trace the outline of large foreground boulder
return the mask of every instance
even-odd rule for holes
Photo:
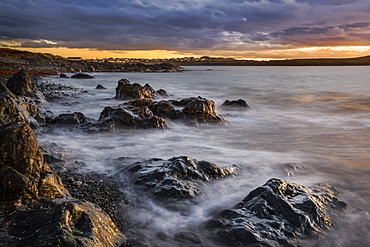
[[[204,183],[210,181],[234,175],[238,169],[236,166],[228,167],[220,167],[206,161],[201,161],[193,160],[185,156],[181,156],[179,157],[174,157],[168,160],[156,159],[152,159],[130,165],[127,169],[131,183],[143,188],[157,199],[161,201],[174,201],[191,199],[204,194]]]
[[[213,234],[217,241],[228,246],[292,246],[290,242],[295,241],[300,238],[319,237],[324,234],[324,231],[330,228],[332,224],[329,214],[329,210],[338,210],[342,211],[349,208],[347,204],[339,200],[335,195],[335,189],[325,184],[320,184],[312,188],[305,187],[278,179],[270,179],[263,186],[259,187],[252,191],[239,203],[233,208],[223,211],[216,217],[208,222],[207,227]]]
[[[71,198],[68,191],[64,187],[60,179],[45,162],[32,129],[25,123],[20,122],[6,125],[0,127],[0,189],[0,246],[77,246],[86,247],[103,246],[110,247],[119,246],[125,242],[124,237],[107,214],[98,207],[88,202]]]
[[[64,187],[60,179],[50,168],[45,162],[33,131],[30,126],[23,122],[5,125],[0,127],[0,200],[11,200],[35,198],[54,198],[69,195],[68,191]]]
[[[97,247],[95,246],[108,247],[121,246],[125,241],[123,236],[107,214],[103,212],[100,208],[91,203],[71,198],[62,198],[60,199],[30,200],[15,204],[3,211],[0,210],[0,246],[60,246],[83,247]]]

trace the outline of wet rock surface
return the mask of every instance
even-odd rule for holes
[[[156,92],[155,91],[149,84],[145,84],[144,87],[137,83],[132,84],[129,80],[125,79],[122,79],[118,81],[118,85],[116,88],[116,94],[115,98],[118,99],[122,100],[143,99],[151,99],[156,96]]]
[[[83,113],[79,112],[73,112],[75,113],[61,114],[54,119],[50,121],[50,122],[54,124],[73,125],[80,125],[89,123],[92,120],[84,115]]]
[[[230,101],[228,100],[224,101],[224,103],[222,105],[223,108],[227,108],[242,109],[249,108],[249,106],[246,102],[246,101],[242,99],[237,99],[239,100],[234,100]]]
[[[68,195],[68,191],[64,187],[60,179],[49,167],[44,161],[41,151],[38,146],[37,141],[32,129],[25,123],[21,123],[10,124],[0,127],[0,153],[2,154],[0,160],[0,173],[1,179],[0,196],[0,200],[10,200],[35,198],[44,197],[51,198],[60,197]]]
[[[71,78],[78,79],[95,79],[95,77],[87,73],[77,73],[73,75],[72,74]]]
[[[133,164],[123,171],[130,173],[129,178],[130,182],[136,185],[144,187],[146,191],[153,195],[157,199],[163,201],[171,201],[186,200],[194,198],[205,193],[203,187],[205,182],[207,182],[235,175],[238,169],[236,166],[230,167],[220,167],[206,161],[201,161],[193,160],[185,156],[178,157],[174,157],[168,160],[157,159],[153,159]]]
[[[156,102],[158,101],[148,100],[133,100],[135,101],[130,101],[124,104],[123,105],[123,106],[128,105],[139,107],[147,107],[152,111],[154,115],[165,118],[170,119],[182,119],[184,114],[180,111],[182,110],[175,109],[174,105],[172,105],[169,101],[163,100]]]
[[[0,83],[0,125],[3,125],[8,124],[14,122],[22,121],[28,123],[29,123],[29,113],[23,108],[21,103],[21,99],[15,95],[2,83]]]
[[[157,116],[154,116],[148,107],[123,107],[119,106],[117,107],[105,107],[101,113],[97,124],[93,125],[98,128],[104,128],[108,130],[113,130],[113,131],[124,128],[131,128],[154,129],[167,129],[167,124],[165,120]]]
[[[130,105],[143,107],[143,106],[147,107],[152,111],[154,115],[165,118],[175,120],[182,120],[188,123],[193,124],[201,124],[205,123],[218,124],[223,124],[228,122],[222,117],[218,114],[217,109],[215,103],[211,100],[205,98],[199,97],[193,97],[180,100],[163,100],[159,101],[147,100],[143,99],[139,100],[130,101],[123,105]]]
[[[172,102],[173,104],[178,105],[182,105],[182,101],[188,102],[185,106],[182,111],[185,115],[185,118],[191,121],[193,121],[197,123],[225,123],[226,121],[217,113],[216,104],[211,100],[205,98],[199,97],[195,98],[191,98],[185,99],[179,102],[173,101]]]
[[[33,96],[36,90],[36,87],[32,81],[29,75],[25,70],[21,70],[13,75],[7,82],[6,85],[12,93],[17,94],[15,95],[29,96]]]
[[[28,200],[21,203],[13,204],[7,203],[6,207],[0,213],[0,219],[2,223],[0,227],[0,246],[84,246],[88,247],[101,246],[120,246],[124,241],[123,236],[108,215],[103,212],[100,208],[91,203],[71,198],[62,198],[58,199]],[[3,209],[5,202],[0,202]]]
[[[18,93],[19,95],[14,94],[4,83],[0,83],[0,124],[5,124],[13,122],[22,121],[32,125],[34,127],[38,126],[38,122],[42,123],[45,121],[44,117],[42,113],[38,108],[37,103],[43,100],[43,95],[39,92],[34,89],[36,89],[35,85],[31,82],[27,73],[25,72],[20,72],[13,76],[7,81],[14,81],[11,83],[14,92]],[[24,82],[25,79],[28,82]]]
[[[252,191],[239,203],[233,208],[222,211],[219,215],[207,223],[207,228],[213,232],[213,236],[221,243],[230,246],[296,246],[295,241],[300,238],[321,237],[332,225],[330,218],[329,211],[343,211],[349,208],[347,204],[339,200],[336,196],[336,189],[326,184],[320,184],[311,188],[291,183],[278,179],[270,179],[263,186],[259,187]]]
[[[107,89],[107,88],[100,84],[99,83],[96,87],[96,89]]]

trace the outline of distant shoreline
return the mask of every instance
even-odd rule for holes
[[[122,59],[94,60],[72,60],[46,53],[35,53],[5,48],[0,48],[0,76],[10,76],[25,68],[31,75],[43,76],[41,75],[58,75],[59,73],[70,72],[139,72],[143,73],[172,72],[180,72],[185,70],[180,66],[274,66],[343,66],[370,66],[370,56],[354,58],[333,59],[302,59],[280,60],[261,61],[251,60],[239,60],[231,58],[227,58],[219,57],[217,58],[205,56],[200,58],[166,59],[133,59],[123,62]]]
[[[280,60],[261,61],[251,60],[239,60],[223,58],[208,58],[203,60],[197,61],[170,61],[171,63],[182,66],[370,66],[370,56],[366,56],[364,57],[353,58],[335,59],[302,59]]]

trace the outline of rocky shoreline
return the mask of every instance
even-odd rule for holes
[[[210,183],[215,183],[221,179],[231,179],[239,173],[239,166],[223,167],[204,161],[185,156],[173,157],[167,160],[154,158],[126,165],[118,172],[110,176],[94,173],[81,173],[80,168],[85,165],[68,158],[61,147],[51,145],[40,147],[34,132],[66,126],[87,132],[110,132],[130,128],[140,129],[167,128],[166,120],[177,121],[190,125],[217,124],[226,125],[227,121],[217,111],[216,105],[212,100],[200,97],[185,98],[181,100],[171,100],[164,89],[155,90],[148,84],[143,86],[124,79],[118,81],[115,98],[126,102],[115,107],[104,107],[98,120],[92,120],[77,112],[55,116],[50,112],[41,110],[41,102],[69,96],[60,92],[65,88],[72,94],[87,93],[80,89],[41,82],[31,78],[27,71],[22,70],[0,84],[0,246],[223,246],[299,246],[302,240],[321,238],[332,226],[331,215],[344,213],[350,207],[338,198],[338,193],[335,188],[325,184],[319,184],[311,188],[274,178],[270,179],[263,185],[248,193],[244,199],[236,203],[234,207],[217,212],[208,221],[170,236],[161,232],[149,239],[139,229],[144,227],[134,221],[130,214],[136,210],[131,204],[132,200],[137,200],[142,204],[155,201],[161,207],[184,214],[196,203],[196,199],[206,192],[204,188]],[[232,101],[226,100],[223,107],[241,110],[249,107],[243,99]],[[114,162],[126,164],[130,162],[123,157]]]
[[[68,60],[68,59],[50,54],[40,53],[35,53],[16,50],[4,48],[0,48],[0,76],[10,76],[21,70],[27,70],[30,75],[38,76],[47,75],[59,75],[64,72],[73,72],[71,73],[84,72],[140,72],[144,73],[163,72],[179,72],[184,71],[182,67],[168,63],[149,64],[139,63],[141,62],[130,63],[102,62],[98,62],[83,60]]]

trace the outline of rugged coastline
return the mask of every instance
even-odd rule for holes
[[[39,127],[53,129],[65,126],[83,131],[117,131],[121,128],[163,128],[167,118],[193,125],[206,124],[226,124],[226,120],[218,114],[214,101],[200,97],[185,98],[181,100],[171,100],[160,90],[155,90],[149,85],[142,85],[123,80],[118,81],[115,98],[127,101],[114,108],[104,109],[99,120],[91,120],[78,113],[55,116],[39,109],[39,103],[46,98],[50,100],[69,95],[56,96],[58,85],[49,85],[35,82],[26,71],[21,71],[6,81],[6,85],[1,84],[1,160],[1,233],[0,237],[5,246],[37,243],[40,247],[59,242],[63,246],[153,246],[174,243],[185,246],[203,246],[216,245],[245,246],[252,244],[259,246],[297,246],[300,239],[318,238],[331,228],[329,213],[343,213],[349,206],[337,198],[337,192],[333,187],[325,185],[309,188],[272,178],[264,185],[251,192],[233,208],[215,214],[213,219],[193,229],[177,233],[172,237],[160,232],[150,244],[144,241],[139,230],[140,226],[131,221],[128,209],[132,198],[118,188],[132,187],[134,192],[141,196],[144,191],[143,204],[147,200],[156,200],[173,210],[186,213],[186,205],[191,205],[198,196],[205,193],[203,188],[208,183],[213,183],[220,179],[230,179],[238,174],[238,167],[223,167],[204,161],[199,161],[186,156],[176,157],[167,160],[155,159],[147,160],[129,165],[118,173],[112,176],[90,173],[80,173],[79,168],[85,165],[69,159],[63,152],[63,147],[49,146],[39,148],[33,131],[43,131]],[[31,223],[19,221],[27,214],[36,217],[45,212],[54,219],[59,213],[72,215],[71,222],[60,223],[53,221],[57,226],[48,232],[48,219],[33,224],[30,230],[25,231],[24,226]],[[101,224],[109,225],[100,234],[110,233],[110,238],[104,240],[95,229]],[[130,163],[123,156],[117,163]],[[241,102],[242,107],[247,107],[245,102],[239,100],[234,102]],[[57,209],[57,211],[45,211],[44,208]],[[226,107],[233,107],[229,100]]]
[[[117,63],[105,61],[106,62],[97,62],[85,60],[70,60],[62,57],[44,53],[35,53],[4,48],[0,48],[0,76],[10,76],[23,69],[27,70],[29,74],[37,76],[48,75],[59,75],[64,72],[122,72],[141,72],[145,73],[156,72],[180,72],[184,69],[179,66],[168,63],[146,64],[138,62],[132,63]]]

